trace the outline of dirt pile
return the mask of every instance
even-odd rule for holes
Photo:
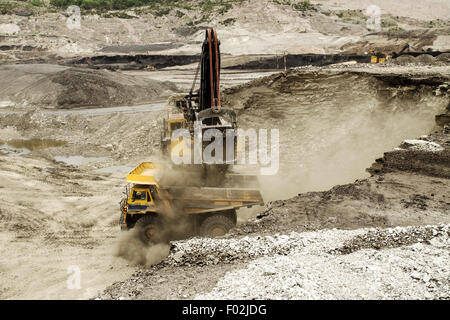
[[[344,255],[327,254],[319,249],[323,245],[313,245],[305,247],[301,252],[285,256],[269,256],[254,260],[244,268],[228,272],[211,291],[199,294],[194,298],[199,299],[357,299],[448,299],[449,295],[448,240],[449,242],[448,225],[444,226],[431,226],[426,229],[437,234],[427,243],[416,242],[412,245],[380,250],[364,249]],[[424,232],[419,228],[403,228],[400,230],[394,229],[370,231],[371,233],[388,232],[395,238],[397,234],[407,234],[411,236]],[[322,233],[321,239],[327,243],[327,239],[335,239],[338,243],[342,240],[341,235],[351,236],[352,232],[335,230]],[[365,237],[364,233],[355,237]]]
[[[449,53],[441,53],[438,55],[434,56],[430,54],[425,54],[420,54],[416,56],[410,55],[405,54],[388,61],[391,63],[402,65],[438,65],[447,66],[450,62]]]
[[[247,236],[235,238],[228,236],[224,239],[195,238],[190,240],[173,242],[170,249],[170,254],[158,267],[201,265],[210,265],[228,263],[234,263],[239,260],[246,261],[253,260],[259,257],[281,255],[286,256],[301,252],[307,247],[314,245],[317,250],[321,237],[337,232],[328,230],[320,232],[301,233],[293,232],[286,234],[278,234],[262,236]],[[428,243],[436,237],[446,237],[450,236],[448,224],[438,226],[410,227],[400,227],[384,229],[357,230],[358,235],[352,234],[351,238],[343,242],[342,246],[331,250],[330,253],[337,254],[346,254],[368,248],[377,249],[390,248],[410,245],[416,243]],[[332,246],[331,242],[324,241],[321,245],[323,248]]]
[[[418,139],[408,140],[403,141],[395,150],[384,153],[384,157],[376,159],[376,162],[367,171],[373,174],[384,173],[399,171],[413,172],[419,174],[445,178],[450,178],[450,144],[448,138],[448,133],[446,129],[441,129],[428,136],[423,136]]]
[[[0,114],[1,133],[3,141],[10,141],[16,139],[31,139],[41,137],[57,139],[68,143],[59,147],[33,151],[32,155],[53,159],[56,156],[108,157],[104,162],[104,166],[128,164],[131,160],[138,161],[144,156],[158,155],[160,138],[158,122],[165,112],[158,110],[154,111],[146,109],[141,109],[137,112],[126,113],[128,107],[123,107],[122,112],[98,113],[99,109],[89,109],[66,112],[39,110],[35,110],[24,113],[5,113]],[[133,148],[128,147],[133,143]]]
[[[53,65],[36,65],[29,64],[25,65],[6,65],[0,67],[0,101],[6,101],[12,106],[22,107],[39,106],[49,108],[71,108],[93,106],[102,107],[143,103],[153,101],[158,98],[166,97],[177,91],[176,86],[170,83],[147,79],[137,78],[114,72],[79,68],[70,68]]]
[[[370,230],[366,233],[357,236],[347,241],[339,248],[332,250],[332,253],[348,254],[359,250],[368,249],[374,249],[379,250],[385,248],[393,248],[403,246],[411,245],[415,243],[422,243],[429,244],[436,237],[449,237],[449,226],[441,225],[439,226],[409,227],[400,227],[377,230]]]
[[[213,284],[197,283],[196,295],[191,295],[193,291],[181,286],[178,293],[198,299],[297,299],[327,299],[358,298],[362,299],[387,298],[439,298],[444,299],[448,297],[448,260],[445,253],[448,248],[449,225],[437,225],[435,226],[398,228],[388,229],[365,229],[349,231],[337,230],[328,230],[280,235],[219,239],[195,239],[173,243],[170,256],[161,264],[146,270],[136,272],[131,279],[113,284],[99,297],[103,299],[146,299],[166,294],[166,290],[159,288],[172,278],[170,274],[185,273],[187,277],[201,265],[202,270],[214,268],[215,272],[210,274],[225,274],[217,280],[213,280]],[[365,242],[360,239],[376,238],[378,242],[386,245],[375,250],[366,248]],[[341,253],[339,249],[354,244],[352,252]],[[408,242],[396,240],[408,238]],[[232,270],[227,264],[235,266]],[[156,290],[164,291],[156,294]]]

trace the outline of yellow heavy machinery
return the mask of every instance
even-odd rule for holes
[[[164,242],[196,235],[207,236],[222,236],[237,224],[236,209],[243,207],[251,207],[255,205],[263,205],[263,199],[259,190],[258,180],[256,176],[233,173],[232,166],[236,163],[237,147],[237,121],[235,111],[221,107],[219,86],[220,66],[219,43],[215,29],[207,29],[200,62],[189,94],[171,98],[167,119],[163,119],[163,127],[161,137],[161,148],[164,163],[143,162],[127,175],[128,185],[125,198],[121,201],[121,216],[120,223],[123,230],[137,228],[139,236],[146,243]],[[180,153],[189,153],[189,158],[193,157],[194,151],[186,146],[188,142],[193,142],[211,129],[222,134],[224,152],[218,163],[210,163],[206,161],[175,164],[171,161],[171,155],[180,143],[185,144]],[[174,139],[173,134],[180,129],[184,129],[188,136],[188,141]],[[194,93],[195,83],[200,70],[200,88]],[[200,144],[202,152],[208,145],[202,139]],[[231,149],[226,141],[231,141]]]
[[[388,56],[387,56],[383,53],[377,52],[376,53],[374,49],[370,49],[369,52],[369,53],[371,56],[371,63],[374,64],[380,63],[384,63],[388,60]]]
[[[211,165],[206,162],[200,163],[205,171],[211,170],[216,171],[218,170],[226,171],[228,167],[236,162],[237,154],[237,117],[233,110],[221,107],[220,78],[220,56],[219,43],[215,29],[207,29],[205,40],[203,43],[201,58],[194,79],[192,87],[188,95],[184,95],[175,97],[170,101],[171,107],[168,112],[168,116],[163,123],[163,129],[161,141],[162,153],[169,160],[177,143],[173,141],[172,136],[175,130],[183,128],[188,130],[193,143],[195,139],[202,140],[202,151],[208,143],[204,143],[202,139],[206,132],[216,131],[220,133],[223,138],[221,164],[215,163]],[[198,90],[194,93],[197,77],[200,72],[200,85]],[[232,141],[233,147],[226,149],[227,145],[227,140]],[[194,150],[187,150],[193,156]]]
[[[229,175],[223,183],[227,188],[208,185],[208,181],[195,180],[195,173],[171,168],[166,168],[164,164],[160,163],[143,162],[130,172],[127,176],[127,181],[130,185],[127,191],[127,196],[121,201],[121,228],[124,230],[136,227],[142,240],[147,243],[167,242],[171,240],[184,238],[195,235],[207,236],[211,237],[223,235],[237,224],[236,209],[243,207],[251,207],[255,205],[263,205],[263,199],[257,187],[257,180],[253,181],[253,190],[251,181],[245,181],[247,188],[235,188],[242,183],[244,176],[238,176]],[[192,185],[185,185],[188,181]]]

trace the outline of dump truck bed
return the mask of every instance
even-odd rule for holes
[[[183,208],[188,213],[200,213],[223,210],[234,209],[241,207],[250,207],[254,205],[263,205],[264,203],[261,193],[257,187],[258,185],[257,177],[253,176],[232,174],[224,177],[224,185],[234,187],[222,187],[196,186],[197,179],[190,179],[191,173],[182,172],[182,179],[171,179],[172,182],[176,181],[178,185],[165,185],[161,183],[162,175],[164,168],[162,164],[146,162],[139,165],[127,175],[127,182],[142,185],[154,185],[164,192],[160,192],[159,197],[163,200],[169,200],[174,205],[179,208]],[[242,182],[246,184],[245,188],[237,188],[236,185],[242,185]],[[170,171],[170,168],[165,169]],[[190,183],[195,185],[189,185]]]
[[[127,174],[127,182],[130,183],[148,185],[158,185],[159,181],[161,178],[163,166],[162,164],[149,162],[143,162],[136,167]]]
[[[198,170],[191,172],[183,170],[176,170],[172,168],[164,168],[164,165],[159,163],[143,162],[127,174],[127,182],[136,184],[149,185],[158,185],[176,187],[216,187],[232,189],[259,189],[259,182],[257,176],[253,175],[241,174],[230,172],[221,177],[220,185],[215,185],[216,181],[207,179],[205,180],[200,179],[200,174]],[[170,174],[166,173],[164,176],[164,169],[172,172]]]
[[[259,190],[239,189],[221,188],[173,187],[169,187],[163,198],[172,202],[175,206],[183,208],[186,213],[193,214],[234,209],[237,209],[241,207],[250,207],[254,205],[264,205],[263,199]]]
[[[240,201],[247,202],[262,203],[263,201],[262,197],[259,190],[242,189],[220,188],[213,188],[205,187],[207,188],[187,187],[186,188],[180,187],[170,187],[166,190],[168,190],[170,195],[172,199],[184,200],[188,200],[231,201]]]

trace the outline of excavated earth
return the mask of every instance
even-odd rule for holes
[[[241,123],[252,118],[252,126],[279,125],[281,138],[286,130],[297,133],[282,141],[280,156],[281,168],[277,177],[261,177],[265,197],[279,199],[284,195],[286,200],[269,201],[263,209],[250,214],[251,218],[220,239],[197,238],[174,242],[165,251],[169,256],[160,262],[135,272],[130,279],[114,283],[96,298],[106,299],[450,299],[449,267],[450,181],[450,125],[437,126],[434,121],[436,114],[450,112],[448,93],[449,69],[410,67],[340,67],[304,68],[270,76],[226,90],[225,102],[239,110]],[[318,175],[317,180],[296,181],[297,172],[303,173],[301,164],[306,164],[306,169]],[[290,157],[297,157],[298,167],[290,165],[283,169],[283,162]],[[324,177],[320,171],[335,172],[328,182],[319,184]],[[313,122],[313,128],[304,128],[302,112]],[[345,155],[329,151],[336,143]],[[293,190],[319,190],[292,195]],[[366,163],[367,178],[359,164]],[[349,183],[343,183],[352,179],[352,172],[358,180]],[[328,183],[341,182],[328,190]],[[319,162],[319,170],[309,163]],[[313,96],[313,90],[323,93]]]
[[[82,11],[81,28],[70,28],[70,18],[64,8],[38,7],[16,0],[0,14],[0,299],[299,299],[449,299],[450,153],[449,66],[450,22],[448,18],[448,1],[428,0],[426,5],[411,6],[411,0],[376,0],[382,12],[380,31],[368,30],[366,10],[372,1],[344,0],[284,1],[256,1],[206,2],[194,0],[189,7],[177,1],[162,7],[148,6],[104,13]],[[238,211],[238,226],[227,235],[219,239],[194,238],[165,245],[143,247],[132,232],[121,233],[118,226],[119,201],[123,196],[126,173],[139,162],[159,160],[160,120],[165,114],[168,95],[190,91],[206,27],[217,27],[221,43],[222,61],[221,88],[225,89],[223,105],[237,111],[241,129],[279,129],[279,169],[276,175],[259,177],[266,206]],[[408,44],[410,52],[439,51],[440,55],[401,56],[384,65],[356,64],[321,67],[305,66],[278,73],[282,56],[286,51],[288,68],[296,65],[334,63],[352,59],[365,63],[371,50],[386,53],[398,52]],[[80,286],[70,285],[78,269]]]
[[[159,98],[167,97],[179,90],[173,83],[134,77],[105,70],[93,70],[81,68],[71,68],[57,65],[43,64],[17,64],[0,66],[0,91],[2,106],[7,107],[23,107],[31,106],[34,110],[36,106],[48,108],[58,108],[63,109],[85,107],[118,106],[128,104],[148,103]]]
[[[450,130],[444,123],[436,124],[435,115],[448,113],[449,68],[445,66],[419,65],[342,66],[306,67],[273,74],[242,84],[242,73],[228,83],[235,84],[224,91],[224,105],[237,109],[241,128],[278,129],[280,133],[280,168],[277,175],[259,177],[266,206],[239,211],[239,225],[230,234],[218,239],[195,238],[150,248],[136,246],[132,233],[120,233],[118,225],[119,207],[126,172],[141,161],[159,159],[159,121],[165,113],[165,104],[155,99],[150,105],[109,108],[58,110],[53,107],[44,109],[36,105],[0,108],[0,248],[0,298],[99,298],[103,299],[276,298],[392,298],[449,299],[449,248],[450,200],[448,195],[450,171]],[[67,289],[68,272],[75,266],[81,270],[81,289]],[[124,73],[138,81],[149,81],[149,73]],[[177,72],[168,70],[164,76],[168,78]],[[183,79],[176,87],[187,87]],[[128,247],[130,255],[119,254]]]

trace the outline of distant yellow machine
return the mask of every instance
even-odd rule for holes
[[[381,53],[376,53],[374,49],[370,49],[369,52],[369,53],[371,56],[371,63],[374,64],[380,63],[384,63],[386,62],[388,57],[385,54]]]

